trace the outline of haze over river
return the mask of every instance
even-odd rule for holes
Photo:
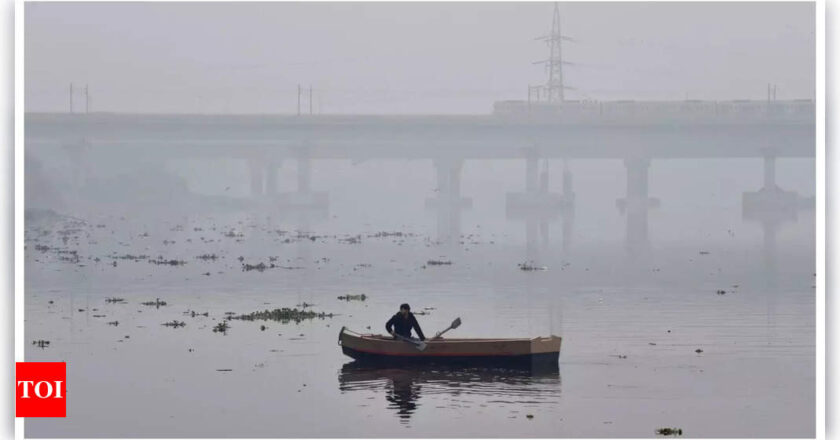
[[[574,207],[521,211],[508,206],[506,194],[525,190],[525,160],[465,160],[460,174],[460,196],[471,200],[446,206],[426,201],[441,192],[431,160],[314,160],[311,165],[311,190],[327,193],[326,201],[315,207],[292,207],[266,195],[251,197],[246,161],[178,157],[160,166],[86,162],[81,179],[68,156],[27,145],[27,209],[49,208],[55,211],[29,210],[26,223],[25,321],[26,361],[67,361],[67,419],[26,419],[27,437],[648,437],[661,427],[681,428],[688,437],[811,437],[815,435],[815,277],[814,158],[777,158],[774,179],[779,188],[796,193],[803,202],[786,214],[744,211],[743,193],[761,190],[765,178],[763,158],[650,159],[647,190],[652,200],[644,214],[618,200],[628,196],[626,162],[620,159],[539,160],[542,189],[564,194],[563,170],[573,183]],[[534,374],[501,370],[363,369],[342,354],[336,340],[342,325],[359,332],[384,333],[384,324],[402,302],[409,302],[427,336],[444,328],[457,316],[464,322],[450,337],[508,337],[563,336],[558,371]],[[228,312],[241,313],[303,305],[334,316],[294,322],[230,320],[227,333],[212,331]],[[300,170],[292,158],[278,168],[278,192],[294,191]],[[364,301],[337,298],[364,293]],[[140,304],[158,299],[167,304],[159,307]],[[245,270],[262,262],[266,270]],[[163,326],[175,319],[185,326]],[[31,342],[49,340],[43,349]]]

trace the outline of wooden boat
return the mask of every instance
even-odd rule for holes
[[[344,354],[359,361],[391,364],[398,363],[429,363],[452,364],[534,366],[557,365],[561,342],[561,337],[555,336],[533,338],[485,339],[450,338],[434,340],[426,340],[426,349],[420,350],[414,344],[383,335],[359,334],[343,327],[339,334],[338,342]]]

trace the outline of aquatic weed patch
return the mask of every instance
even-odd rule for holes
[[[660,428],[656,430],[656,434],[662,436],[682,436],[683,432],[681,428]]]
[[[276,308],[278,309],[259,311],[236,316],[231,316],[230,319],[245,320],[250,321],[259,320],[274,321],[282,323],[287,323],[292,322],[299,323],[305,320],[322,319],[331,318],[335,315],[331,313],[317,312],[310,310],[291,308]]]

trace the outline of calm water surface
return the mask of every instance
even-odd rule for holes
[[[743,215],[741,193],[761,188],[761,159],[652,161],[649,193],[660,202],[648,211],[646,236],[627,226],[627,215],[615,203],[626,194],[624,164],[618,160],[575,161],[568,164],[574,178],[576,207],[540,220],[540,214],[506,212],[505,194],[524,188],[524,164],[513,161],[466,162],[461,193],[473,204],[450,218],[424,200],[435,196],[434,173],[429,161],[322,162],[312,171],[313,188],[330,193],[327,209],[285,209],[266,202],[226,209],[211,203],[97,204],[69,195],[63,213],[77,218],[38,216],[26,221],[26,340],[50,340],[48,348],[27,347],[26,360],[68,362],[68,418],[26,420],[27,437],[650,437],[658,427],[680,427],[688,437],[805,437],[815,435],[815,301],[814,212],[806,207],[785,223]],[[527,373],[494,369],[370,369],[343,356],[335,340],[342,325],[360,332],[384,332],[384,323],[403,301],[411,303],[427,335],[444,328],[457,316],[464,322],[452,337],[529,337],[552,334],[564,337],[557,371]],[[246,168],[225,162],[179,160],[167,164],[167,170],[183,178],[194,197],[245,196],[248,189]],[[334,316],[293,323],[232,320],[226,334],[211,331],[227,315],[305,304]],[[813,160],[779,160],[777,177],[780,187],[813,197]],[[551,161],[549,190],[561,193],[561,161]],[[292,160],[281,168],[279,186],[293,188],[296,171]],[[264,271],[243,271],[243,264],[277,265]],[[157,257],[185,261],[182,265],[151,264]],[[338,296],[363,293],[366,301],[339,301]],[[547,270],[521,271],[518,265],[528,261]],[[140,304],[158,298],[168,303],[160,308]],[[449,260],[452,265],[430,266],[428,260]],[[161,325],[174,319],[187,325],[175,328]],[[117,257],[147,255],[138,261]]]

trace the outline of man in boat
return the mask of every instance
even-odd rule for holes
[[[411,338],[411,330],[414,329],[421,341],[426,339],[415,317],[410,311],[410,306],[404,303],[400,307],[399,312],[392,316],[386,324],[386,329],[389,334],[394,335],[399,335],[407,338]]]

